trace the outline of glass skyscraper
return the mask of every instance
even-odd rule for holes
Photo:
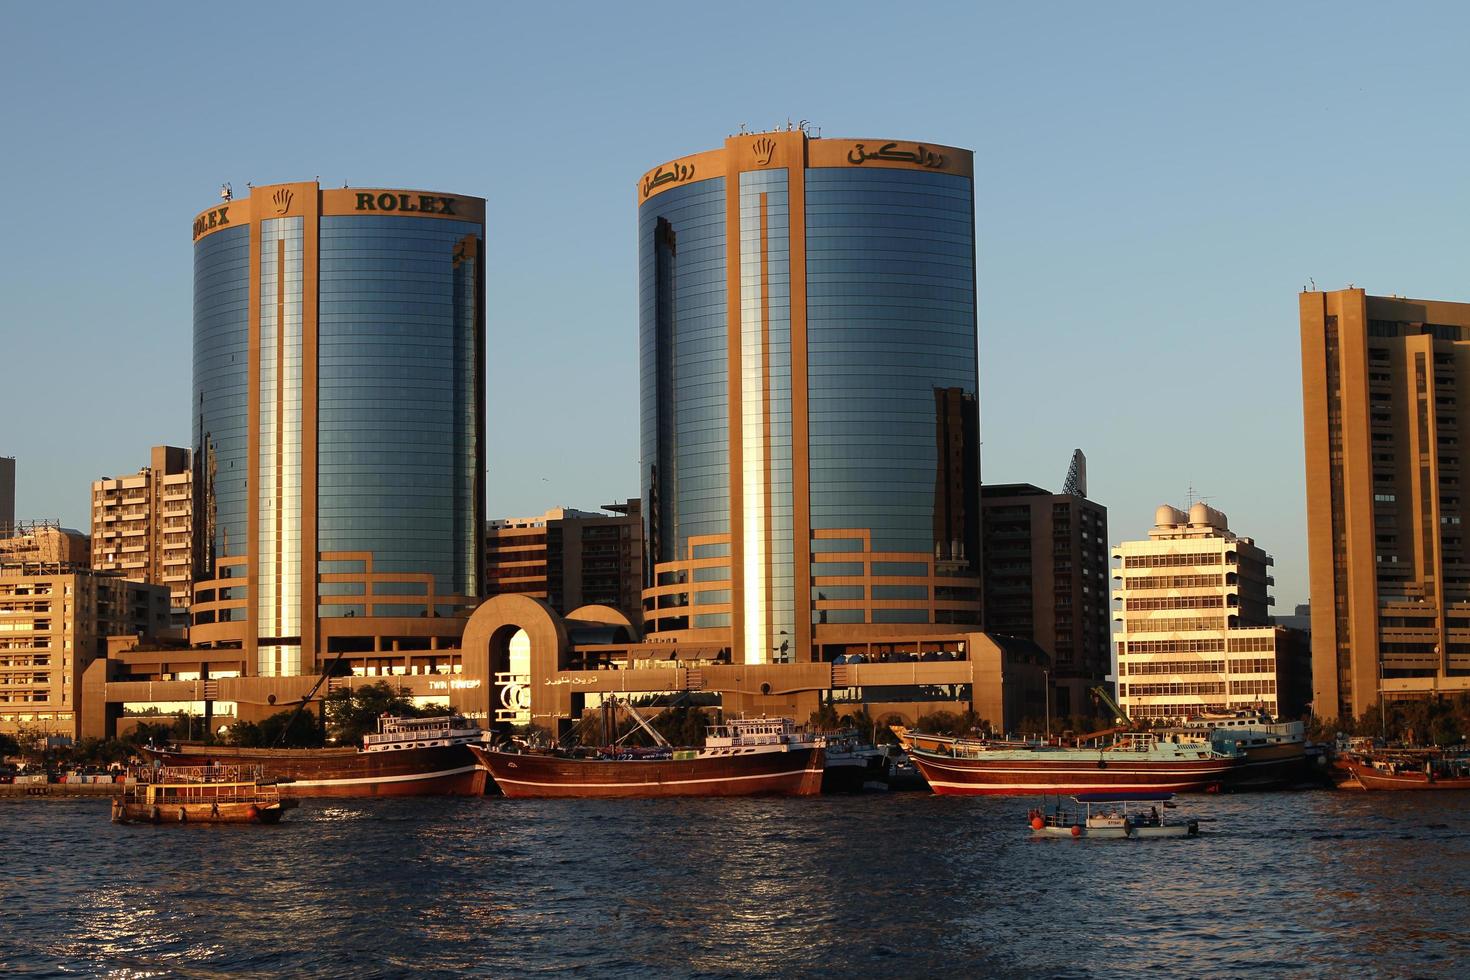
[[[826,642],[920,633],[939,624],[978,626],[981,620],[978,402],[972,159],[970,151],[913,142],[819,139],[791,131],[733,136],[722,148],[681,158],[651,170],[639,182],[641,397],[641,476],[646,526],[645,627],[665,639],[726,644],[746,663],[804,662]]]
[[[248,199],[226,200],[196,217],[194,345],[195,595],[190,636],[196,643],[241,646],[259,675],[314,674],[325,657],[355,650],[415,650],[450,645],[477,595],[483,520],[484,200],[411,190],[322,189],[314,182],[255,187]]]

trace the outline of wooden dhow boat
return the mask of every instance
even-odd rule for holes
[[[468,746],[487,743],[488,735],[473,722],[456,714],[426,718],[381,717],[376,732],[365,734],[363,746],[313,749],[259,748],[201,745],[187,745],[165,749],[143,748],[147,755],[167,766],[214,764],[241,767],[257,767],[283,778],[283,794],[293,798],[452,795],[477,797],[485,792],[488,774],[471,753]]]
[[[280,821],[285,811],[299,805],[295,799],[282,798],[277,780],[262,778],[258,770],[229,766],[143,768],[137,770],[112,803],[112,821],[116,823],[235,823],[274,824]]]
[[[1431,753],[1406,753],[1347,758],[1341,762],[1362,789],[1370,791],[1421,791],[1470,790],[1470,760],[1462,757],[1444,757]]]
[[[944,795],[1016,795],[1142,792],[1151,791],[1176,793],[1219,791],[1244,757],[1220,752],[1210,742],[1165,742],[1152,733],[1125,732],[1103,747],[1070,747],[1041,743],[1020,747],[997,747],[981,739],[956,739],[946,752],[923,749],[912,743],[907,752],[936,794]]]
[[[518,751],[470,746],[470,751],[486,766],[506,798],[619,798],[769,795],[792,796],[814,795],[821,791],[824,762],[824,740],[799,733],[791,719],[743,719],[709,727],[704,748],[675,748],[629,707],[628,712],[656,744],[648,749],[609,748],[582,753]]]

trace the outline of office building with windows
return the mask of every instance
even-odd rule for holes
[[[1470,551],[1466,544],[1463,447],[1470,443],[1470,412],[1459,413],[1470,399],[1470,304],[1373,296],[1353,289],[1300,294],[1309,561],[1316,714],[1325,718],[1354,719],[1378,703],[1470,691]]]
[[[479,593],[483,518],[484,201],[461,195],[371,188],[328,189],[306,182],[255,187],[247,199],[225,199],[194,219],[194,594],[191,641],[238,650],[245,675],[315,675],[324,658],[346,651],[402,662],[454,642]]]
[[[1111,670],[1110,613],[1108,572],[1110,566],[1106,508],[1078,493],[1054,494],[1030,484],[983,485],[981,492],[986,632],[1031,640],[1051,655],[1052,711],[1059,717],[1090,711],[1090,688],[1105,683]]]
[[[1118,701],[1134,720],[1175,720],[1211,712],[1251,710],[1295,718],[1304,710],[1310,672],[1294,631],[1273,626],[1269,614],[1272,559],[1250,539],[1231,532],[1225,514],[1196,502],[1187,513],[1168,505],[1159,506],[1147,541],[1126,541],[1114,549],[1114,607]]]
[[[152,450],[149,464],[134,474],[95,481],[91,485],[92,519],[92,568],[101,571],[117,572],[129,579],[168,586],[174,619],[179,626],[186,626],[192,597],[192,472],[189,449],[157,445]]]
[[[108,636],[153,637],[168,631],[170,620],[168,590],[161,586],[125,580],[120,575],[89,570],[84,536],[49,525],[28,525],[20,535],[0,540],[0,732],[14,734],[23,732],[77,738],[82,733],[82,675],[92,663],[105,655]]]
[[[558,506],[533,517],[491,519],[486,525],[485,595],[519,594],[543,600],[554,610],[563,615],[585,605],[605,605],[624,613],[635,627],[641,623],[642,526],[638,499],[605,506],[602,514]]]
[[[859,639],[941,633],[981,623],[978,406],[972,153],[951,147],[900,141],[813,138],[798,130],[731,136],[721,148],[682,157],[649,170],[637,184],[640,276],[641,474],[645,521],[644,621],[651,639],[723,644],[747,665],[829,659]]]

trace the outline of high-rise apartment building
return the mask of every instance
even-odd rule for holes
[[[15,524],[15,458],[0,456],[0,535],[10,534]]]
[[[1470,392],[1470,304],[1369,296],[1360,288],[1326,292],[1305,292],[1300,296],[1311,608],[1316,713],[1323,718],[1355,718],[1378,702],[1470,690],[1470,554],[1466,545],[1463,447],[1470,444]]]
[[[226,198],[194,219],[194,593],[192,642],[241,648],[248,672],[261,675],[310,675],[333,652],[435,649],[455,642],[480,589],[484,485],[484,200],[429,192],[357,188],[328,189],[306,182],[255,187],[243,201]]]
[[[175,623],[186,626],[192,597],[192,474],[189,449],[156,445],[151,452],[150,464],[131,475],[92,482],[92,567],[97,570],[118,572],[128,579],[168,586]]]
[[[1178,719],[1207,712],[1262,710],[1276,716],[1296,716],[1304,708],[1306,667],[1292,631],[1273,626],[1269,614],[1272,558],[1252,541],[1231,531],[1224,513],[1196,502],[1187,513],[1168,505],[1159,506],[1147,541],[1126,541],[1114,549],[1114,620],[1122,625],[1116,634],[1118,701],[1134,719]]]
[[[936,625],[981,623],[978,401],[972,153],[951,147],[902,141],[824,139],[790,131],[735,135],[720,148],[672,160],[649,171],[638,184],[641,372],[641,485],[645,519],[644,621],[651,640],[723,644],[747,664],[809,661],[844,639],[934,633]]]
[[[622,611],[636,627],[641,621],[642,527],[638,499],[604,507],[609,513],[586,512],[560,506],[535,517],[492,519],[486,526],[486,566],[484,578],[486,595],[519,594],[541,599],[563,616],[585,605],[606,605]]]
[[[80,707],[82,673],[98,657],[104,655],[106,636],[154,636],[169,628],[168,589],[88,569],[84,537],[49,525],[33,528],[15,538],[0,540],[0,731],[11,733],[25,731],[78,738],[82,723]]]
[[[1054,494],[1030,484],[983,485],[981,492],[986,632],[1031,640],[1052,656],[1053,712],[1060,717],[1088,710],[1090,688],[1104,683],[1111,670],[1108,533],[1106,508],[1076,493]]]

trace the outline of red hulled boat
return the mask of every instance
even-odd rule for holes
[[[1427,758],[1415,760],[1365,760],[1349,758],[1342,761],[1364,791],[1407,791],[1470,790],[1470,760]]]
[[[290,798],[452,795],[457,796],[483,796],[487,783],[487,772],[471,752],[471,746],[484,742],[485,732],[460,715],[406,719],[386,716],[379,721],[379,730],[364,737],[364,748],[281,749],[188,745],[167,749],[142,750],[166,766],[235,766],[260,769],[281,781],[281,795]]]
[[[471,745],[471,751],[489,770],[502,792],[509,798],[619,798],[774,795],[792,796],[815,795],[821,790],[824,761],[824,741],[799,735],[790,719],[748,719],[710,727],[705,748],[677,750],[663,742],[656,750],[607,751],[588,756],[490,750]]]

